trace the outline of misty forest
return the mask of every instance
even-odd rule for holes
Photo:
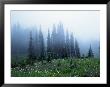
[[[69,32],[68,29],[65,30],[63,23],[53,24],[53,26],[48,28],[47,34],[44,33],[46,32],[42,32],[43,29],[41,25],[36,27],[31,27],[27,29],[23,28],[18,22],[18,24],[14,24],[12,27],[11,34],[11,76],[14,77],[99,77],[100,75],[100,57],[99,59],[100,51],[100,47],[99,42],[88,43],[84,44],[74,35],[74,32]]]

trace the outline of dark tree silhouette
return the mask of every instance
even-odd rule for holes
[[[48,32],[47,41],[47,52],[51,52],[51,43],[50,32],[48,28]]]
[[[39,54],[39,43],[38,32],[36,28],[35,37],[35,45],[34,43],[35,47],[35,55],[38,60]]]
[[[48,34],[46,38],[44,38],[43,33],[41,29],[41,25],[39,30],[38,32],[36,27],[32,27],[31,30],[33,31],[29,32],[29,30],[23,28],[18,24],[13,26],[12,29],[13,31],[11,35],[12,39],[11,38],[12,42],[11,40],[12,44],[11,45],[12,49],[11,52],[14,59],[16,56],[17,60],[20,56],[24,55],[22,56],[28,55],[28,57],[31,61],[32,60],[36,58],[43,61],[44,59],[48,59],[49,62],[51,59],[68,58],[68,57],[72,58],[76,57],[77,58],[83,57],[82,58],[87,56],[88,57],[94,57],[94,56],[91,46],[90,47],[88,52],[87,55],[80,55],[80,49],[78,41],[73,37],[75,37],[73,33],[68,32],[68,28],[66,32],[63,30],[65,30],[63,25],[64,24],[60,23],[57,25],[53,24],[53,26],[51,30],[52,30],[51,33],[48,29]],[[96,48],[100,50],[100,45],[99,48],[98,47]],[[27,49],[28,47],[28,51],[27,53]],[[29,37],[29,38],[27,37],[28,35]],[[17,37],[14,37],[15,36]]]
[[[44,61],[42,60],[46,58],[44,58],[45,56],[45,50],[44,43],[44,39],[43,34],[41,30],[41,26],[40,25],[39,36],[39,52],[40,56],[39,57],[42,62]]]
[[[80,58],[80,50],[79,45],[77,40],[75,38],[75,57]]]
[[[31,65],[32,64],[34,59],[35,59],[34,51],[33,40],[32,35],[32,31],[30,31],[30,32],[29,45],[29,50],[28,48],[29,53],[28,58],[29,56],[29,60],[28,63],[30,60]]]
[[[53,25],[53,28],[51,36],[51,44],[52,52],[52,56],[53,58],[57,58],[57,54],[59,54],[57,52],[58,46],[57,33],[55,25]]]
[[[75,57],[75,53],[74,40],[73,33],[71,33],[70,38],[70,55],[71,57]],[[75,46],[77,46],[76,50],[78,50],[79,49],[77,45]]]
[[[65,38],[63,24],[61,23],[59,23],[57,29],[57,33],[58,47],[58,55],[60,58],[64,58],[65,56],[66,51],[65,48]]]
[[[47,43],[47,58],[48,56],[47,61],[50,62],[52,57],[51,56],[52,52],[51,45],[51,41],[50,32],[48,28],[48,32]]]
[[[65,45],[66,49],[66,53],[65,57],[70,57],[70,43],[68,29],[66,32],[66,40]]]
[[[88,56],[89,58],[93,58],[94,56],[91,46],[91,44],[88,52]]]

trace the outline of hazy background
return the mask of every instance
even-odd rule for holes
[[[69,33],[73,32],[74,35],[77,39],[78,40],[81,51],[81,53],[82,53],[86,54],[88,51],[90,45],[90,43],[93,49],[94,54],[95,52],[95,56],[99,56],[99,52],[100,34],[100,15],[99,11],[11,11],[11,21],[12,37],[14,44],[15,42],[19,45],[21,43],[26,43],[24,44],[25,46],[29,38],[26,32],[33,28],[39,29],[40,25],[45,38],[46,39],[47,34],[49,28],[50,30],[50,32],[53,28],[53,24],[55,24],[57,27],[57,24],[62,23],[64,27],[65,33],[68,28]],[[22,26],[22,32],[14,31],[15,27],[13,26],[18,24],[21,28]],[[18,41],[18,38],[22,38],[21,42],[19,39]],[[24,36],[20,37],[21,35],[19,34],[21,34]],[[24,40],[25,39],[25,41],[22,41],[22,40]],[[12,49],[14,49],[13,47]],[[16,48],[15,50],[17,50]],[[27,38],[27,41],[26,39]]]

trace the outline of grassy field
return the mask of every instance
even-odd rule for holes
[[[76,59],[55,59],[50,62],[50,63],[44,60],[43,63],[38,61],[35,61],[34,65],[27,65],[24,67],[19,66],[12,68],[11,69],[11,76],[14,77],[99,77],[100,75],[100,59],[92,58],[88,58],[80,59],[74,58]]]

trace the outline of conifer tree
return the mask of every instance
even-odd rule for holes
[[[39,57],[42,62],[44,61],[42,60],[46,58],[44,58],[45,56],[45,50],[44,43],[44,39],[43,34],[41,30],[41,26],[40,25],[39,34],[39,55],[40,53]]]
[[[89,58],[93,58],[94,56],[91,46],[91,44],[88,52],[88,56]]]
[[[80,50],[79,45],[77,40],[75,40],[75,57],[80,58]]]
[[[66,40],[65,44],[66,50],[66,55],[64,56],[69,57],[70,57],[70,43],[68,29],[66,32]]]
[[[65,56],[66,51],[65,48],[65,38],[63,24],[61,23],[59,23],[57,29],[57,33],[58,47],[58,55],[60,58],[64,58]]]
[[[32,64],[35,57],[34,52],[33,40],[32,35],[32,30],[30,33],[29,44],[29,48],[28,49],[29,53],[28,58],[29,56],[29,61],[27,62],[30,62]]]
[[[38,32],[36,28],[35,37],[35,53],[37,60],[39,56],[39,43]]]
[[[56,28],[54,23],[51,36],[51,44],[52,56],[53,58],[57,58],[58,50],[57,52],[58,48],[58,44],[57,33]]]
[[[50,62],[52,57],[51,58],[52,53],[51,50],[52,52],[51,47],[51,41],[50,32],[48,28],[48,32],[47,43],[47,61]]]
[[[74,40],[73,33],[71,33],[70,38],[70,55],[71,57],[75,57],[75,53]]]

